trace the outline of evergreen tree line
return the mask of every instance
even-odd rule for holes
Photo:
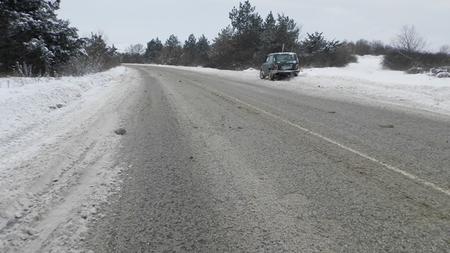
[[[210,61],[209,54],[211,49],[211,45],[207,38],[203,35],[197,39],[192,33],[182,45],[177,36],[171,35],[164,44],[157,38],[148,42],[146,48],[142,45],[139,44],[133,45],[126,49],[126,53],[122,54],[122,62],[127,63],[151,63],[171,65],[200,66],[208,66]]]
[[[77,29],[70,26],[69,22],[58,18],[56,12],[60,6],[60,0],[0,0],[0,74],[14,74],[26,76],[59,75],[80,75],[91,72],[101,71],[120,64],[120,60],[116,48],[107,45],[102,35],[94,34],[88,38],[79,38]]]
[[[143,50],[127,50],[122,59],[125,62],[153,63],[175,65],[196,65],[227,69],[243,69],[251,67],[258,68],[264,60],[267,54],[284,50],[295,52],[299,55],[302,66],[319,67],[341,67],[357,60],[355,55],[384,55],[384,67],[397,70],[407,70],[412,67],[422,67],[427,68],[450,65],[450,46],[444,46],[440,53],[424,52],[423,47],[425,45],[416,32],[413,26],[404,28],[390,46],[380,41],[373,41],[361,40],[354,42],[341,41],[327,39],[321,32],[308,33],[300,40],[300,28],[294,20],[287,16],[278,14],[274,15],[271,11],[264,19],[255,9],[248,0],[240,3],[238,7],[234,7],[229,14],[230,24],[219,32],[217,36],[211,43],[202,35],[198,40],[193,34],[182,44],[174,34],[163,44],[158,38],[149,41],[146,48],[142,45],[134,45]]]
[[[240,3],[238,7],[234,7],[229,14],[230,24],[219,32],[217,37],[210,43],[204,35],[197,39],[194,35],[190,35],[183,45],[175,35],[171,35],[164,44],[157,38],[148,42],[146,48],[139,52],[132,49],[141,46],[137,45],[131,46],[122,56],[123,62],[153,63],[175,65],[197,65],[227,69],[242,69],[252,67],[259,67],[269,53],[285,51],[297,52],[301,57],[303,65],[320,67],[337,66],[343,66],[356,60],[347,44],[339,41],[326,39],[322,33],[317,33],[308,34],[304,40],[299,40],[300,28],[294,20],[283,14],[275,15],[271,12],[263,19],[248,0]]]

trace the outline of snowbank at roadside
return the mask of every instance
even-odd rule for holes
[[[386,103],[416,109],[431,111],[440,113],[450,115],[450,78],[438,78],[425,74],[417,74],[413,75],[398,71],[387,70],[382,68],[383,56],[360,56],[357,63],[353,63],[343,68],[307,68],[302,71],[298,77],[288,80],[274,81],[260,80],[258,70],[251,69],[244,71],[234,71],[205,68],[175,67],[179,68],[239,80],[244,80],[260,85],[274,87],[287,90],[314,95],[346,100],[351,99],[366,103],[375,104],[381,104]]]
[[[358,58],[358,62],[350,64],[344,68],[306,69],[302,75],[284,88],[300,91],[304,88],[317,90],[327,96],[338,97],[349,97],[359,99],[365,99],[372,103],[388,103],[416,109],[431,111],[450,115],[450,79],[446,78],[438,78],[425,74],[407,74],[401,71],[397,71],[387,70],[382,68],[382,57],[376,56],[363,56]]]
[[[6,78],[0,78],[0,113],[1,117],[0,126],[0,148],[12,138],[31,128],[48,123],[60,115],[64,108],[71,104],[81,102],[88,96],[94,96],[101,91],[101,88],[110,85],[111,81],[123,77],[127,72],[127,68],[123,67],[119,67],[105,72],[78,77],[46,78],[20,78],[16,77]]]
[[[369,55],[365,56],[357,56],[358,62],[349,64],[347,67],[341,68],[319,68],[305,69],[305,73],[310,76],[319,77],[345,77],[358,80],[369,81],[378,83],[395,84],[410,86],[431,85],[435,86],[438,85],[449,85],[450,80],[436,78],[436,77],[425,74],[407,74],[402,71],[397,71],[384,69],[382,66],[383,56],[372,56]]]
[[[116,162],[116,153],[121,139],[113,131],[122,124],[120,112],[124,106],[124,101],[137,92],[139,74],[135,71],[122,66],[109,71],[80,77],[46,78],[0,78],[0,243],[0,252],[80,252],[88,224],[102,215],[96,208],[120,187],[120,175],[127,167]]]

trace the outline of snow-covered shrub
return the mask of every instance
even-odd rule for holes
[[[81,75],[103,71],[104,71],[117,66],[120,64],[120,59],[117,50],[114,46],[108,46],[106,42],[101,34],[91,34],[91,37],[83,39],[83,44],[82,49],[80,54],[76,56],[71,58],[67,63],[61,66],[58,70],[60,73],[68,75]]]
[[[410,74],[420,74],[426,72],[424,68],[420,67],[413,67],[409,69],[405,72],[407,73]]]
[[[31,65],[26,64],[25,62],[23,63],[21,63],[17,62],[15,67],[14,68],[14,72],[16,76],[27,77],[32,77],[33,75],[33,66]]]
[[[324,37],[322,33],[316,32],[311,34],[307,34],[306,39],[301,42],[300,47],[301,54],[300,55],[301,59],[300,60],[304,66],[321,67],[342,67],[352,62],[356,62],[356,57],[352,55],[350,49],[345,45],[347,44],[334,40],[328,40]]]
[[[383,62],[383,66],[388,69],[406,71],[412,68],[416,67],[420,67],[425,69],[429,69],[438,67],[443,66],[450,65],[450,56],[446,54],[439,53],[435,53],[409,52],[397,50],[393,50],[385,55]]]

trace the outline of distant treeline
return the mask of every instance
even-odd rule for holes
[[[164,44],[157,38],[148,42],[146,48],[139,44],[130,46],[123,55],[122,62],[130,62],[153,63],[175,65],[206,66],[227,69],[242,69],[252,67],[258,67],[268,54],[273,52],[288,51],[296,52],[302,55],[302,64],[310,66],[343,66],[356,60],[347,44],[336,40],[328,40],[319,32],[308,34],[304,40],[299,40],[300,28],[294,20],[283,14],[275,15],[271,12],[263,19],[248,0],[234,7],[229,14],[230,24],[219,32],[217,37],[211,43],[202,35],[198,40],[192,33],[183,45],[175,35],[171,35]]]
[[[233,8],[229,14],[230,24],[219,32],[217,37],[210,43],[203,35],[197,39],[192,33],[182,45],[177,36],[172,35],[163,43],[157,38],[150,41],[146,46],[138,44],[130,46],[122,56],[122,62],[129,63],[150,63],[174,65],[203,66],[227,69],[243,69],[251,67],[259,67],[267,54],[284,50],[295,52],[300,56],[302,65],[308,67],[341,67],[357,60],[354,55],[385,55],[384,66],[391,69],[404,70],[418,66],[429,67],[449,65],[448,47],[439,53],[429,53],[423,52],[423,46],[420,38],[415,31],[414,27],[405,27],[395,40],[392,45],[386,45],[380,41],[374,41],[360,40],[356,42],[341,41],[327,39],[321,32],[308,33],[300,40],[300,26],[291,18],[282,14],[275,15],[271,12],[263,19],[249,1],[241,2],[238,7]]]

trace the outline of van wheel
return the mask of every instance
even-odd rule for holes
[[[275,75],[271,73],[270,75],[269,73],[269,79],[272,81],[276,80],[275,79]]]
[[[260,70],[260,79],[264,79],[267,77],[264,75],[264,71],[262,70]]]

